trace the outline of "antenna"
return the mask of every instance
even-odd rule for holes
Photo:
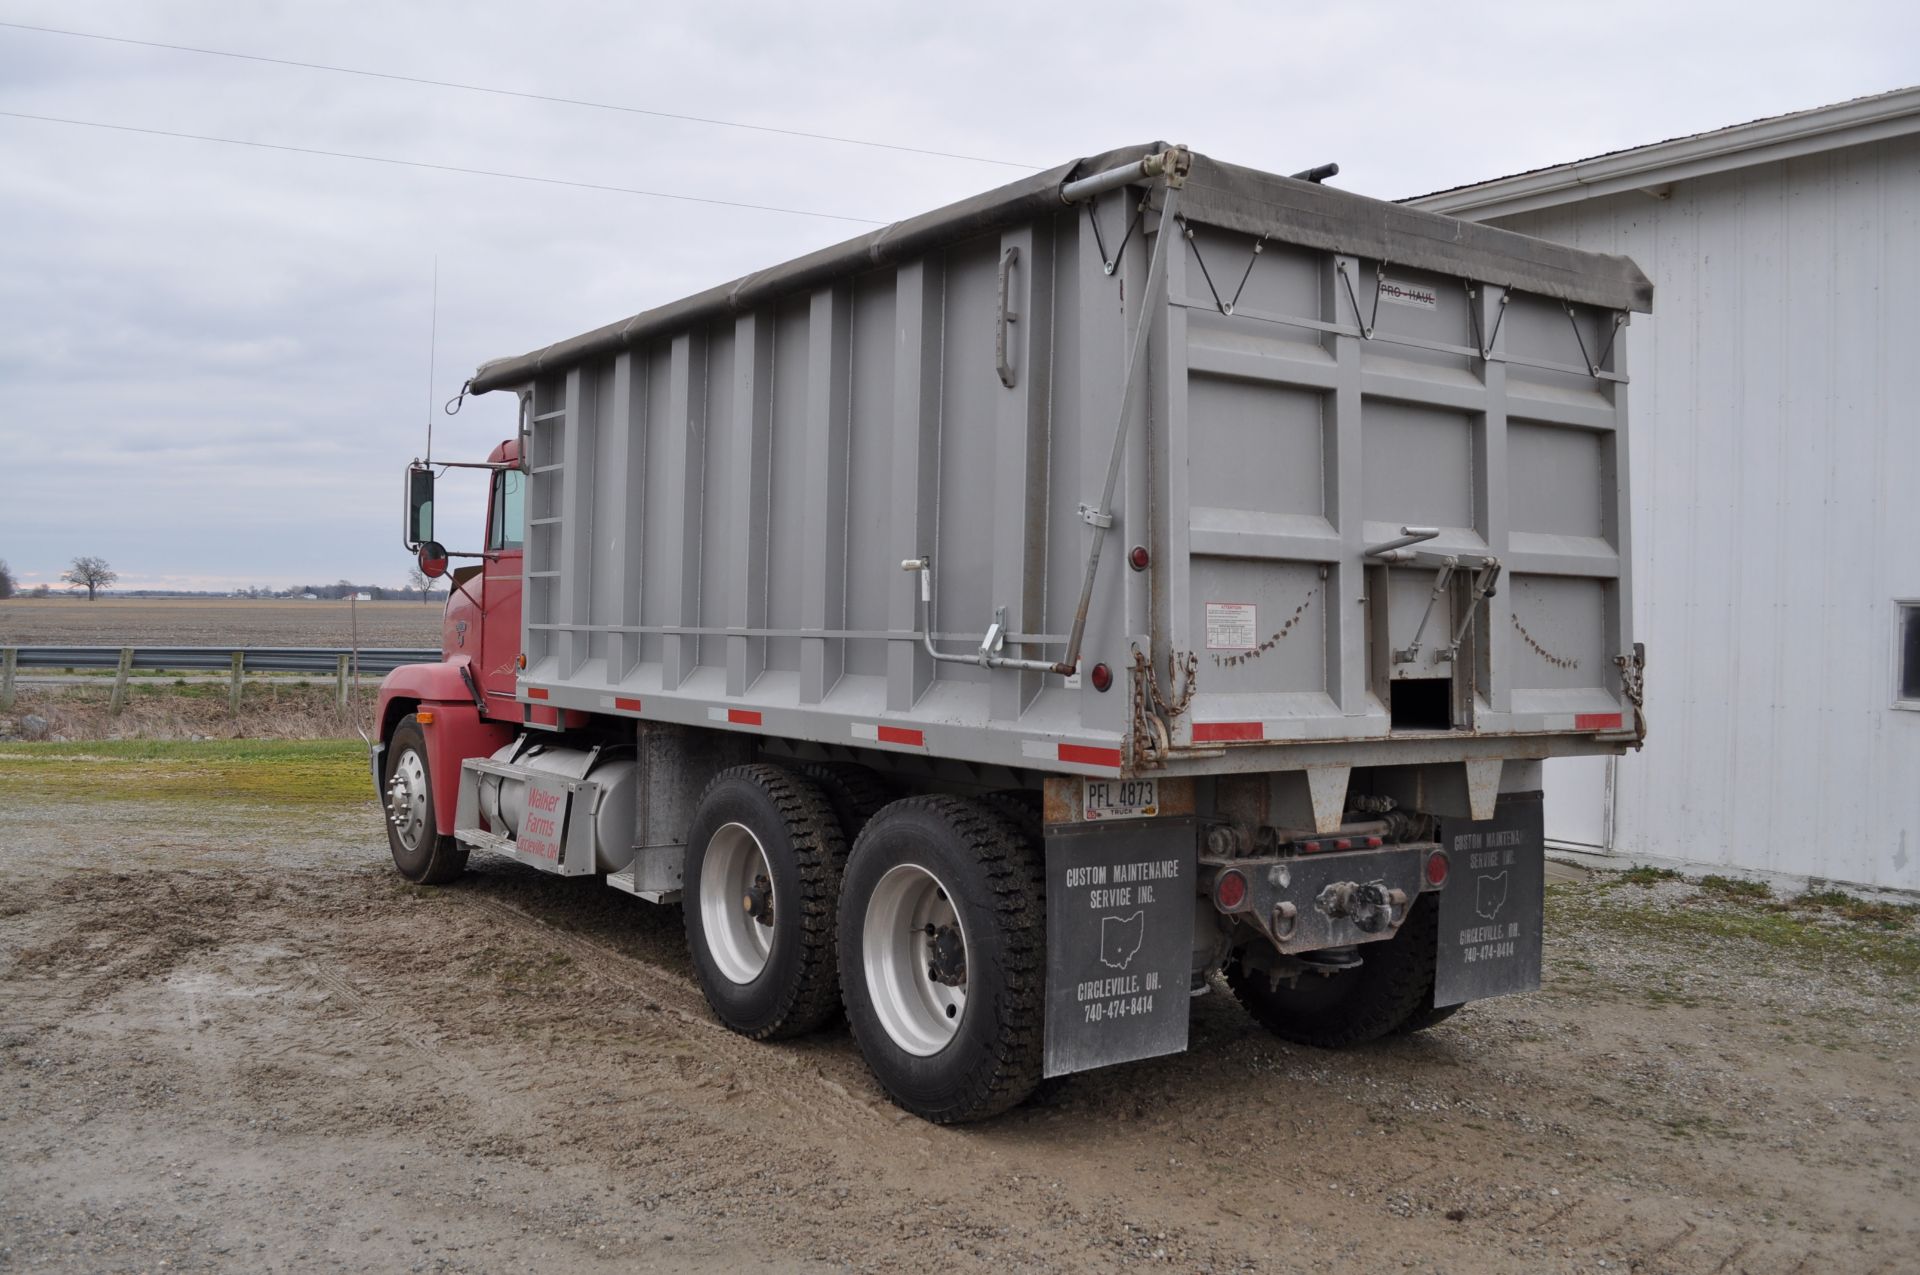
[[[437,316],[438,258],[436,253],[433,260],[432,287],[432,301],[430,325],[429,362],[427,385],[427,426],[426,463],[431,464],[431,452],[434,412],[435,357],[437,349]]]

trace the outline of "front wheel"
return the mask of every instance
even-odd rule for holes
[[[462,875],[469,853],[453,836],[441,834],[437,828],[430,766],[422,727],[412,714],[402,719],[388,741],[383,782],[390,849],[396,869],[405,879],[420,884],[445,884]]]
[[[839,912],[842,993],[851,1029],[871,1070],[895,1104],[936,1124],[979,1120],[1002,1112],[1025,1100],[1041,1079],[1046,968],[1043,860],[1039,849],[1009,820],[988,806],[948,796],[920,796],[894,802],[869,821],[849,858]]]

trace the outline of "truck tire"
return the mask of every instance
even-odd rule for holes
[[[409,881],[429,885],[445,884],[459,877],[465,870],[469,851],[451,835],[442,835],[437,827],[430,765],[422,728],[414,715],[407,715],[397,725],[387,743],[382,787],[390,848],[396,870]]]
[[[1429,1029],[1448,1019],[1463,1007],[1463,1002],[1436,1007],[1429,1004],[1424,1008],[1416,1010],[1414,1014],[1394,1028],[1392,1034],[1399,1035],[1408,1035]]]
[[[852,1032],[870,1069],[893,1103],[918,1116],[942,1124],[985,1119],[1023,1102],[1041,1081],[1046,979],[1044,861],[1037,847],[992,807],[952,796],[930,795],[897,800],[870,821],[849,858],[839,913],[842,994]]]
[[[896,789],[870,768],[854,763],[826,762],[810,762],[800,765],[798,770],[818,787],[829,803],[839,823],[845,843],[850,847],[871,818],[899,795]]]
[[[974,799],[989,807],[1013,824],[1028,841],[1040,847],[1044,842],[1044,822],[1038,794],[1023,790],[1003,790],[986,793]]]
[[[824,795],[807,779],[772,764],[749,764],[721,771],[704,791],[691,825],[684,867],[683,900],[690,954],[704,994],[715,1015],[727,1028],[756,1040],[791,1036],[817,1029],[839,1009],[834,913],[847,853],[839,825]]]
[[[1282,1039],[1319,1048],[1340,1048],[1369,1042],[1398,1031],[1431,1026],[1447,1015],[1432,1008],[1437,951],[1437,895],[1422,893],[1396,937],[1359,947],[1363,962],[1358,968],[1328,975],[1304,973],[1293,983],[1274,983],[1265,972],[1243,966],[1237,957],[1227,965],[1226,978],[1233,992],[1258,1023]]]

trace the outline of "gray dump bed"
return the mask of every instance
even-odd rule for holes
[[[811,741],[1053,771],[1191,773],[1615,751],[1634,736],[1627,533],[1626,386],[1618,328],[1652,289],[1634,264],[1175,151],[1172,172],[1064,204],[1063,184],[1164,150],[1144,145],[1067,166],[477,372],[473,389],[522,391],[529,480],[522,699]],[[1044,670],[1068,654],[1094,542],[1110,517],[1085,616],[1078,678]],[[927,589],[936,649],[973,662],[937,662],[922,637]],[[1148,323],[1130,384],[1131,338]]]

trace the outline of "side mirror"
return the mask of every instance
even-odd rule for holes
[[[431,468],[416,462],[407,469],[408,510],[406,524],[405,544],[410,548],[422,547],[433,541],[434,524],[433,509],[435,476]],[[444,551],[437,555],[444,559]]]
[[[428,540],[421,543],[418,549],[418,564],[422,574],[431,579],[437,579],[445,575],[449,566],[448,556],[443,546],[434,541]]]

